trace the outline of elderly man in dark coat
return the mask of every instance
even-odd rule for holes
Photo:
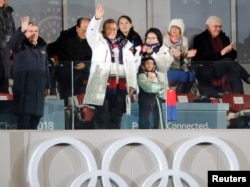
[[[243,84],[242,79],[245,83],[250,84],[250,75],[243,66],[236,61],[237,56],[237,52],[234,48],[234,43],[231,43],[230,39],[225,33],[222,29],[222,21],[220,17],[214,16],[209,16],[206,22],[206,29],[198,35],[194,37],[193,42],[193,48],[197,50],[196,56],[192,59],[194,64],[202,64],[202,66],[198,67],[196,71],[196,76],[199,82],[200,87],[207,87],[203,90],[209,90],[204,93],[202,88],[200,94],[205,94],[213,97],[217,95],[211,95],[213,93],[213,80],[221,79],[222,77],[226,75],[229,81],[232,93],[244,94]]]
[[[13,70],[13,78],[14,82],[13,89],[13,105],[14,113],[17,114],[18,120],[18,129],[36,129],[41,117],[43,116],[44,106],[44,96],[49,95],[50,89],[50,84],[47,55],[46,48],[47,47],[46,43],[42,38],[38,36],[38,26],[34,24],[29,22],[29,17],[27,16],[22,19],[22,23],[21,28],[18,29],[10,40],[10,46],[13,52],[14,63]]]

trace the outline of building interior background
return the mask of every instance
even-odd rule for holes
[[[208,16],[213,15],[219,16],[223,21],[223,30],[231,39],[235,43],[235,47],[238,52],[238,56],[237,60],[245,66],[249,71],[250,51],[249,53],[250,41],[250,26],[249,22],[250,18],[249,11],[250,5],[250,1],[246,0],[171,0],[159,0],[155,1],[151,0],[137,0],[130,3],[128,1],[118,0],[61,0],[8,0],[9,4],[14,8],[14,17],[17,28],[20,26],[21,18],[22,17],[27,15],[31,17],[31,21],[37,23],[40,27],[40,34],[45,40],[48,43],[55,41],[61,31],[69,28],[75,25],[76,21],[79,17],[87,17],[92,18],[95,11],[95,5],[100,3],[104,5],[105,10],[104,19],[109,18],[118,19],[122,14],[129,15],[132,19],[134,28],[141,36],[144,40],[144,35],[147,29],[151,27],[158,27],[164,34],[167,30],[168,24],[172,18],[183,18],[185,25],[185,35],[189,38],[190,48],[192,48],[192,37],[205,29],[205,22]],[[245,91],[250,94],[250,90],[249,86],[245,85]]]

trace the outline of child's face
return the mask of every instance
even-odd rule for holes
[[[150,59],[150,60],[145,61],[145,70],[147,71],[151,71],[153,69],[154,65],[154,61]]]

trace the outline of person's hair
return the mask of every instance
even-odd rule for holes
[[[119,26],[120,19],[123,18],[127,20],[131,25],[132,23],[132,19],[130,17],[126,15],[123,15],[119,17],[117,22]],[[132,25],[131,30],[133,30],[133,26]]]
[[[35,23],[30,21],[28,24],[28,25],[37,26],[38,28],[38,24]]]
[[[129,16],[125,15],[123,15],[119,17],[118,20],[118,25],[121,18],[125,18],[126,20],[132,24],[132,20]]]
[[[150,29],[149,28],[145,34],[145,40],[146,42],[147,35],[150,33],[154,33],[156,35],[157,39],[161,45],[163,42],[163,37],[161,32],[158,28],[152,27]]]
[[[76,26],[80,27],[83,20],[84,21],[90,21],[90,19],[89,18],[81,17],[77,19]]]
[[[105,34],[105,28],[107,24],[111,24],[115,23],[117,26],[117,22],[113,19],[111,18],[106,20],[105,20],[103,24],[102,33],[104,36]]]
[[[152,56],[146,56],[141,59],[141,63],[139,67],[138,72],[140,73],[145,71],[145,65],[146,61],[151,60],[154,62],[154,67],[151,71],[151,72],[155,72],[156,69],[157,71],[157,66],[155,60]]]
[[[144,56],[146,57],[142,57],[141,62],[141,64],[145,64],[146,61],[151,60],[155,63],[155,61],[153,57],[151,56]]]
[[[222,23],[222,19],[216,16],[211,16],[209,17],[208,17],[206,21],[206,25],[210,25],[216,21],[220,21],[218,22]]]

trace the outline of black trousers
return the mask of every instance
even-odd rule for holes
[[[219,61],[213,62],[203,63],[203,66],[198,69],[197,68],[196,74],[197,72],[197,78],[202,85],[203,86],[213,87],[213,80],[216,79],[220,79],[225,75],[227,75],[230,82],[230,85],[233,93],[244,93],[242,80],[243,80],[247,83],[249,83],[247,80],[250,76],[248,72],[237,62],[233,61],[232,59],[226,58]]]
[[[22,129],[37,129],[37,127],[40,121],[40,116],[38,116],[30,114],[18,114],[17,117],[17,128],[21,130]]]
[[[10,59],[9,57],[10,53],[10,49],[7,45],[5,48],[0,48],[0,92],[3,93],[9,93],[9,83],[8,78],[9,80],[10,67],[11,67],[10,63]]]
[[[104,99],[104,104],[101,106],[96,106],[95,113],[94,121],[95,129],[120,129],[121,121],[123,113],[125,113],[126,109],[126,99],[125,95],[120,95],[106,94],[105,101]]]

